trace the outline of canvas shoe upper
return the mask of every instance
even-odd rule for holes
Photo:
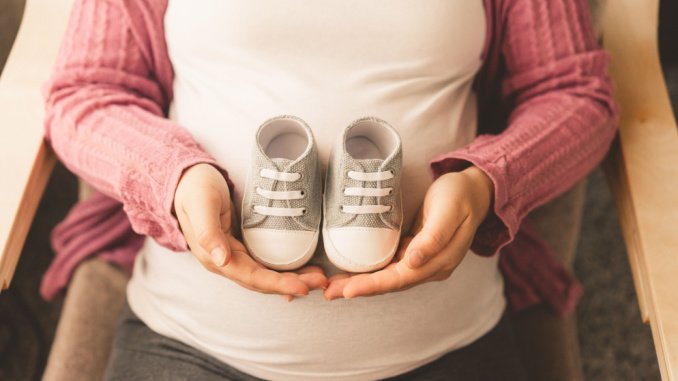
[[[243,197],[242,208],[242,230],[243,240],[253,258],[270,268],[278,270],[289,270],[301,267],[311,258],[317,245],[321,215],[321,179],[318,155],[312,132],[304,121],[294,116],[279,116],[265,121],[257,132],[250,170]]]
[[[341,269],[352,272],[367,272],[379,269],[387,265],[392,259],[398,247],[402,221],[402,209],[400,183],[402,156],[400,137],[396,130],[383,120],[371,116],[354,121],[347,127],[339,138],[331,154],[327,173],[324,198],[324,210],[323,239],[325,250],[331,262]]]

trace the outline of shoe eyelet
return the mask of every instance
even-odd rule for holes
[[[306,208],[303,208],[302,211],[302,215],[305,215],[307,211]]]
[[[392,195],[393,193],[393,189],[390,189],[388,193],[388,195]]]
[[[395,176],[395,173],[393,169],[389,169],[389,172],[393,175]]]
[[[302,197],[305,197],[306,193],[303,189],[302,191],[301,189],[300,194]]]
[[[339,210],[343,212],[344,208],[343,205],[340,205],[339,208]]]

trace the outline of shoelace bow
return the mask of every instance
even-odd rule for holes
[[[254,205],[254,211],[259,214],[268,216],[291,217],[297,217],[306,214],[306,208],[273,207],[260,205]],[[271,200],[277,200],[286,201],[300,199],[305,197],[305,192],[302,190],[279,191],[267,190],[257,186],[256,193],[265,198]],[[281,172],[275,170],[263,168],[259,173],[260,177],[273,180],[285,182],[296,182],[301,178],[301,174],[297,173]]]
[[[392,194],[393,188],[377,188],[355,187],[348,187],[343,190],[344,196],[375,197],[383,197]],[[395,176],[392,171],[367,172],[350,171],[346,174],[351,179],[364,182],[377,182],[391,179]],[[341,205],[341,211],[350,214],[377,214],[390,211],[392,207],[388,205],[375,204],[377,205]]]

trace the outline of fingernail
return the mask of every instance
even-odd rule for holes
[[[425,260],[423,256],[420,251],[413,251],[411,255],[409,257],[409,261],[410,267],[417,268],[423,265]]]
[[[216,247],[218,248],[213,249],[210,254],[215,265],[219,266],[223,266],[226,259],[226,254],[224,250],[220,247]]]

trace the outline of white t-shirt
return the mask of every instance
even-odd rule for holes
[[[476,133],[476,100],[471,84],[482,63],[480,58],[486,35],[485,11],[481,0],[170,0],[164,22],[169,54],[175,70],[174,97],[170,117],[185,127],[228,171],[236,186],[235,203],[239,208],[257,128],[265,119],[282,114],[296,115],[307,121],[313,130],[323,165],[339,132],[356,118],[369,115],[385,119],[400,132],[403,144],[403,182],[404,232],[410,227],[432,178],[428,162],[434,157],[470,142]],[[406,291],[374,297],[327,302],[318,290],[289,304],[280,297],[252,292],[204,269],[191,253],[173,253],[148,239],[136,262],[133,276],[128,288],[128,300],[133,311],[154,331],[193,346],[243,371],[262,378],[286,380],[313,379],[323,380],[384,378],[407,372],[480,338],[498,322],[504,310],[503,282],[495,258],[481,258],[470,251],[449,280],[424,284]],[[336,271],[326,260],[321,244],[312,262],[332,273]]]

